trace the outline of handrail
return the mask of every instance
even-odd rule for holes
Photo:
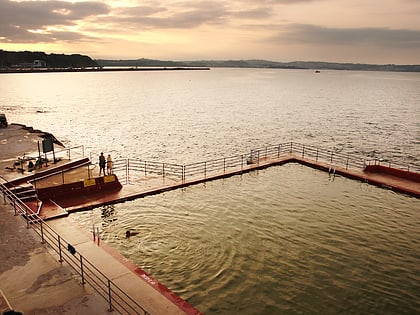
[[[82,159],[84,156],[84,146],[82,145],[78,145],[76,146],[68,147],[64,147],[56,151],[55,149],[54,151],[54,155],[63,152],[67,152],[66,156],[67,154],[69,161],[71,158],[71,150],[73,150],[81,148],[81,153]],[[27,156],[31,159],[35,160],[40,156],[38,155],[35,157],[28,155]]]
[[[0,189],[3,194],[4,201],[9,200],[13,206],[15,215],[19,215],[22,219],[26,220],[27,227],[32,227],[37,234],[41,237],[41,242],[46,243],[58,254],[60,263],[64,261],[76,271],[80,275],[82,285],[87,283],[100,295],[108,302],[108,311],[116,311],[120,314],[130,314],[151,315],[148,311],[126,293],[91,262],[77,251],[72,245],[63,238],[37,214],[33,212],[30,208],[2,183],[0,183]]]
[[[395,163],[378,159],[372,159],[362,158],[332,150],[321,149],[316,147],[295,142],[286,142],[275,145],[270,145],[252,150],[245,154],[239,154],[228,157],[219,158],[193,163],[181,165],[136,159],[128,158],[114,161],[114,171],[118,173],[120,179],[125,180],[127,185],[134,174],[142,174],[146,176],[150,174],[179,178],[185,181],[188,178],[201,175],[205,178],[213,173],[230,170],[243,170],[247,164],[262,163],[265,159],[278,158],[282,155],[288,154],[292,154],[298,157],[320,161],[329,164],[331,168],[342,167],[356,169],[363,169],[368,165],[380,165],[386,163],[388,167],[391,167],[406,171],[420,171],[420,166],[414,165],[403,166]]]
[[[54,152],[56,153],[65,152],[63,151],[68,151],[68,158],[71,159],[71,155],[70,153],[72,149],[75,150],[73,149],[81,148],[82,150],[82,158],[84,158],[84,145],[77,145],[79,146],[66,147],[60,150]]]

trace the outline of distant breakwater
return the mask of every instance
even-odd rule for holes
[[[186,71],[195,70],[209,70],[212,68],[206,67],[145,67],[137,68],[139,67],[120,68],[122,67],[108,68],[95,67],[93,68],[12,68],[0,69],[0,74],[3,73],[45,73],[68,72],[108,72],[112,71],[116,72],[121,71],[173,71],[182,70]]]

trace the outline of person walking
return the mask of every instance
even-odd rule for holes
[[[106,165],[105,157],[103,153],[102,151],[99,157],[99,168],[100,168],[99,172],[99,176],[101,176],[101,172],[103,171],[103,175],[105,176],[105,163]]]
[[[109,153],[107,157],[107,163],[106,161],[107,167],[107,175],[111,175],[112,173],[112,162],[113,164],[111,157],[111,156]]]

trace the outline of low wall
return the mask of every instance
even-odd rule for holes
[[[86,195],[97,192],[102,191],[120,190],[122,186],[118,179],[116,175],[108,175],[110,176],[99,177],[77,182],[43,188],[37,189],[38,198],[43,201],[56,198],[68,197],[72,197],[75,195]]]
[[[377,173],[381,173],[390,175],[406,179],[417,182],[420,182],[420,173],[411,172],[393,168],[388,167],[380,165],[369,165],[365,167],[364,171],[366,172]]]
[[[59,172],[63,170],[65,171],[71,168],[79,167],[90,163],[90,160],[87,158],[82,158],[80,159],[74,160],[64,164],[60,165],[54,165],[53,161],[48,163],[53,167],[49,168],[45,168],[45,166],[37,171],[36,173],[34,172],[26,176],[21,177],[17,179],[9,181],[8,186],[9,187],[17,186],[28,182],[34,180]]]

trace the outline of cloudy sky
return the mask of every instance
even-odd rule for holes
[[[297,60],[371,63],[420,64],[420,0],[94,0],[90,1],[80,0],[69,1],[61,0],[23,1],[0,0],[0,49],[18,51],[22,50],[86,54],[93,58],[124,59],[146,58],[168,60],[235,59],[265,59],[279,61],[293,61]]]

